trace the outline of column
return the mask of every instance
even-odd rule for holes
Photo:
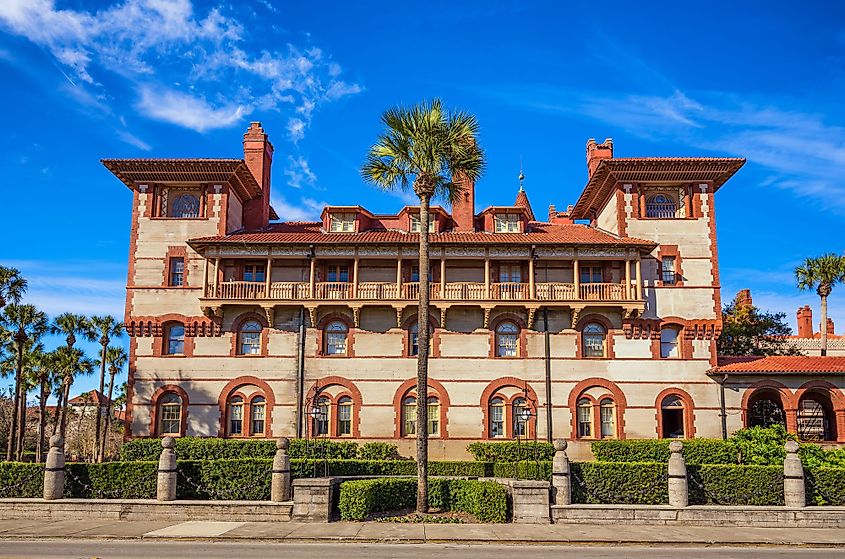
[[[219,272],[220,258],[216,258],[215,261],[214,267],[213,290],[213,297],[219,297],[219,293],[218,289],[219,285]]]
[[[485,278],[485,299],[490,299],[490,262],[489,257],[485,256],[485,266],[484,270]]]
[[[626,300],[631,300],[631,276],[630,271],[631,265],[631,261],[626,259],[625,262],[625,296]]]
[[[537,297],[535,292],[536,288],[535,281],[535,273],[534,269],[535,265],[533,257],[529,257],[529,297],[532,301]]]
[[[445,248],[444,250],[444,254],[441,255],[440,266],[440,290],[439,299],[445,299],[446,283],[446,269]]]
[[[270,296],[271,281],[272,271],[272,258],[267,258],[265,273],[265,291],[264,298],[269,300]]]
[[[316,268],[316,258],[310,258],[309,283],[309,298],[314,300],[315,296],[315,290]]]
[[[402,299],[402,259],[400,256],[397,261],[396,280],[396,299]]]
[[[803,465],[800,458],[797,453],[799,449],[798,443],[794,441],[788,441],[785,445],[786,455],[784,463],[784,486],[785,506],[798,508],[806,506],[805,481]]]
[[[59,435],[53,435],[49,441],[50,447],[47,457],[44,471],[43,496],[45,500],[63,499],[64,492],[65,470],[64,439]]]
[[[573,263],[573,276],[574,282],[575,299],[580,299],[580,279],[579,260],[574,258]]]
[[[354,257],[353,268],[353,276],[352,295],[352,299],[357,299],[358,295],[359,273],[359,258],[357,255],[357,248],[356,251],[356,256]]]
[[[174,449],[175,445],[175,438],[167,436],[163,438],[161,442],[162,450],[158,466],[157,485],[157,501],[172,501],[176,499],[177,479],[177,468],[176,457]]]
[[[271,502],[283,502],[290,500],[291,486],[291,479],[290,460],[287,452],[289,445],[289,440],[284,437],[280,437],[276,443],[277,451],[274,457],[271,476]]]
[[[635,265],[635,271],[636,293],[636,297],[638,301],[643,299],[642,283],[641,266],[641,260],[637,258]]]
[[[203,297],[208,297],[209,286],[208,285],[208,274],[209,270],[208,263],[208,259],[204,257],[203,276]]]
[[[555,439],[554,443],[555,453],[553,459],[553,470],[552,479],[554,502],[555,505],[571,505],[571,490],[570,465],[566,450],[568,444],[565,439]]]
[[[679,441],[673,441],[669,443],[670,456],[668,466],[668,491],[669,505],[673,507],[684,507],[688,506],[688,484],[687,471],[684,458],[682,454],[683,444]]]

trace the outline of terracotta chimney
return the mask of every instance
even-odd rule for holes
[[[803,338],[814,338],[813,328],[812,310],[808,304],[803,307],[800,307],[797,311],[798,337]]]
[[[462,191],[459,195],[459,199],[452,203],[452,216],[455,231],[475,231],[474,193],[475,194],[474,182],[462,177],[455,178],[457,184],[461,185]]]
[[[833,319],[828,317],[827,322],[827,331],[828,335],[833,335],[835,334],[834,323]]]
[[[750,289],[743,289],[737,293],[736,300],[736,307],[749,307],[753,306],[753,302]]]
[[[587,141],[586,148],[586,153],[588,172],[588,177],[592,176],[599,164],[601,160],[613,158],[613,142],[611,138],[607,138],[602,144],[597,144],[594,138],[592,138]]]
[[[269,225],[270,216],[270,181],[271,167],[274,149],[262,127],[259,122],[252,122],[244,136],[243,145],[245,162],[251,173],[262,190],[262,196],[248,201],[244,205],[243,221],[245,229],[258,229]]]

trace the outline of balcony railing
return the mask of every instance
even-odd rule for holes
[[[430,282],[429,287],[430,299],[449,301],[531,301],[571,301],[575,300],[598,301],[614,301],[635,300],[635,288],[631,286],[629,298],[623,283],[581,283],[577,291],[574,283],[540,282],[535,283],[533,300],[531,296],[531,286],[527,283],[490,283],[489,287],[480,282],[449,282],[442,286],[439,282]],[[353,300],[353,284],[349,282],[315,282],[313,297],[308,282],[274,282],[269,285],[269,297],[267,297],[265,282],[228,281],[218,285],[216,298],[228,300],[254,300],[258,299],[285,300]],[[397,284],[389,282],[360,282],[357,287],[355,300],[417,300],[419,296],[419,282],[406,282],[401,285],[401,293],[397,295]]]

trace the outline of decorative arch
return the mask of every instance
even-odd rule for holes
[[[175,393],[181,398],[180,423],[180,436],[185,436],[187,432],[187,426],[189,398],[187,392],[180,386],[171,384],[167,384],[160,387],[153,392],[151,399],[151,412],[149,428],[150,436],[159,436],[158,422],[159,416],[159,402],[164,395],[170,393]]]
[[[606,330],[605,347],[605,357],[602,359],[611,359],[615,358],[614,347],[614,335],[615,329],[612,322],[608,318],[601,314],[597,313],[590,313],[579,318],[575,325],[577,337],[576,344],[576,359],[584,359],[583,352],[583,343],[582,332],[585,326],[590,323],[595,322],[603,326]],[[593,360],[599,358],[589,358]]]
[[[797,389],[795,393],[796,417],[796,429],[798,425],[797,413],[799,405],[802,399],[810,395],[814,392],[822,392],[830,401],[832,407],[833,417],[830,418],[833,423],[832,427],[834,438],[837,442],[845,442],[845,396],[840,388],[825,380],[817,379],[806,382]]]
[[[337,408],[339,400],[346,396],[352,400],[352,422],[351,437],[360,439],[360,411],[362,407],[362,397],[360,391],[354,383],[346,378],[338,376],[327,376],[315,381],[307,393],[306,398],[307,403],[313,402],[319,397],[324,397],[328,399],[331,407],[329,431],[329,437],[338,437],[338,419]],[[333,396],[329,394],[324,394],[324,390],[332,386],[342,386],[343,391]]]
[[[694,331],[689,328],[689,321],[680,317],[674,316],[662,317],[656,329],[651,332],[652,338],[652,355],[654,359],[662,359],[661,354],[661,333],[664,328],[675,328],[678,332],[678,336],[677,341],[679,354],[677,358],[683,360],[693,358],[693,351],[692,340],[694,336]]]
[[[269,326],[266,317],[254,311],[246,311],[235,318],[232,324],[232,341],[230,355],[238,357],[266,357],[268,353],[268,334]],[[262,329],[260,336],[260,351],[258,355],[242,355],[238,354],[239,334],[242,327],[247,321],[256,321],[261,325]]]
[[[402,403],[405,397],[413,395],[416,396],[416,377],[403,382],[396,391],[393,399],[393,403],[395,418],[394,437],[398,439],[402,437]],[[442,383],[429,377],[428,382],[428,388],[434,390],[434,395],[438,397],[440,405],[440,433],[438,438],[443,439],[448,439],[448,410],[450,406],[450,399],[448,393]],[[429,396],[433,395],[429,392]]]
[[[253,385],[259,388],[265,398],[265,430],[263,438],[272,438],[272,415],[276,402],[274,392],[267,382],[254,376],[240,376],[228,382],[221,391],[218,400],[219,417],[218,432],[218,437],[226,437],[227,403],[230,397],[237,394],[240,387],[246,385]],[[250,413],[249,405],[245,397],[244,410],[244,417],[250,417]]]
[[[513,420],[513,400],[523,396],[525,392],[509,397],[497,394],[502,388],[513,387],[527,392],[528,405],[533,409],[534,414],[528,425],[528,437],[531,438],[535,436],[537,425],[537,415],[539,408],[539,401],[536,393],[532,386],[524,380],[514,377],[500,377],[487,385],[481,395],[480,404],[483,414],[483,421],[482,438],[491,439],[489,413],[490,403],[497,395],[505,401],[505,420],[506,424],[505,439],[512,438]]]
[[[569,394],[568,404],[571,414],[571,435],[573,439],[578,438],[577,409],[577,403],[581,396],[590,397],[584,394],[588,389],[595,387],[601,387],[606,389],[613,400],[615,405],[615,418],[616,438],[621,440],[625,438],[625,432],[624,413],[627,406],[627,401],[623,392],[614,382],[602,378],[593,377],[578,382]],[[600,418],[594,417],[594,424],[600,424]],[[597,406],[594,406],[594,414],[598,415],[599,412]],[[601,401],[592,399],[597,404]]]
[[[787,432],[797,433],[797,400],[791,390],[782,383],[769,379],[764,379],[753,383],[746,388],[741,400],[742,418],[743,426],[748,427],[750,419],[749,416],[749,408],[752,398],[759,396],[761,392],[770,391],[776,392],[779,395],[784,411]]]
[[[489,357],[501,359],[515,359],[524,358],[527,353],[527,334],[528,326],[526,321],[518,314],[511,312],[503,312],[490,321],[488,330],[489,342]],[[496,355],[497,335],[497,329],[503,322],[509,322],[513,323],[519,328],[517,352],[517,356],[513,357],[499,357]]]
[[[684,438],[689,439],[694,438],[695,432],[695,424],[694,403],[692,397],[685,391],[679,388],[669,387],[660,392],[656,398],[655,402],[656,416],[656,432],[658,438],[663,438],[663,422],[662,403],[667,396],[677,396],[682,401],[684,406],[683,411]]]

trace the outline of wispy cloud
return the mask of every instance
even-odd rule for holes
[[[178,125],[200,132],[212,129],[228,127],[240,120],[245,111],[245,107],[240,105],[231,105],[215,108],[204,99],[199,97],[176,91],[150,86],[143,86],[136,107],[152,118]]]
[[[314,186],[316,182],[317,178],[316,174],[311,170],[308,161],[301,155],[295,158],[289,154],[288,159],[288,165],[284,172],[288,180],[287,184],[293,188],[299,189],[305,186]]]
[[[282,196],[274,196],[272,200],[272,205],[282,221],[317,221],[323,208],[328,204],[325,202],[306,197],[300,198],[298,203],[292,203]]]

